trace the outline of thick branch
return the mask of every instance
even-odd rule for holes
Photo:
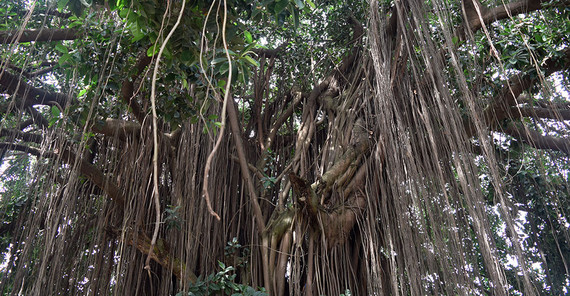
[[[41,143],[43,138],[42,135],[36,134],[26,133],[19,130],[11,129],[0,129],[0,137],[7,137],[16,138],[22,140],[26,142],[31,142],[39,144]]]
[[[286,121],[293,113],[296,107],[301,101],[303,97],[301,91],[297,91],[293,94],[294,98],[293,102],[289,105],[287,109],[282,112],[281,114],[273,124],[270,130],[269,135],[266,140],[265,149],[271,148],[273,142],[276,136],[278,131],[281,127]]]
[[[542,135],[536,131],[532,130],[525,129],[522,125],[513,123],[508,125],[504,132],[514,137],[535,148],[540,149],[550,149],[563,152],[570,156],[570,139],[563,139],[550,136],[546,136]]]
[[[19,123],[17,129],[19,130],[23,130],[28,127],[35,123],[33,118],[30,118],[24,121]]]
[[[257,223],[259,233],[262,237],[262,245],[261,249],[262,257],[265,263],[263,267],[263,277],[266,288],[271,289],[270,268],[267,264],[269,261],[269,239],[267,235],[265,220],[260,206],[255,188],[253,184],[253,180],[249,172],[248,163],[245,153],[244,146],[242,139],[242,134],[238,119],[237,111],[232,99],[232,104],[228,106],[227,111],[229,119],[229,122],[237,151],[242,175],[246,184],[250,197],[256,223]]]
[[[516,75],[510,79],[499,94],[492,99],[492,103],[485,111],[484,117],[487,123],[493,128],[493,125],[497,126],[500,121],[507,118],[516,116],[511,113],[511,107],[512,107],[518,104],[517,99],[523,92],[533,86],[540,79],[530,74],[525,75]],[[553,73],[565,69],[570,68],[570,49],[566,49],[562,54],[562,59],[550,59],[544,63],[543,69],[545,77]]]
[[[529,94],[522,94],[518,99],[519,103],[523,103],[527,104],[531,106],[544,108],[557,109],[570,109],[570,102],[560,103],[554,103],[549,101],[545,102],[540,100],[533,100],[530,96]]]
[[[152,59],[146,55],[146,50],[145,53],[140,56],[138,61],[135,67],[136,71],[130,78],[126,78],[122,84],[121,93],[121,97],[126,104],[131,108],[132,112],[138,121],[141,123],[143,122],[145,115],[140,106],[135,99],[134,88],[135,82],[140,75],[143,71],[150,63]]]
[[[23,69],[15,65],[11,64],[6,65],[6,67],[11,69],[15,71],[17,73],[21,73],[21,75],[29,79],[48,73],[54,70],[57,64],[57,63],[44,62],[39,65],[41,68],[41,66],[45,66],[45,68],[37,69],[39,67],[32,67],[27,69]]]
[[[121,192],[120,188],[106,176],[96,167],[85,160],[81,159],[79,161],[79,169],[80,173],[88,178],[92,182],[97,186],[106,192],[111,199],[118,205],[121,210],[123,210],[126,199]],[[63,151],[63,157],[64,161],[71,164],[75,159],[75,154],[68,151]]]
[[[490,23],[499,20],[505,19],[518,14],[527,13],[538,10],[542,8],[542,3],[547,2],[542,0],[525,0],[521,1],[513,2],[505,4],[502,4],[492,8],[487,9],[485,14],[483,15],[483,19],[485,23]]]
[[[570,120],[570,109],[553,109],[549,108],[531,107],[524,107],[520,108],[512,107],[511,113],[516,114],[518,111],[522,117],[543,118],[559,120]]]
[[[351,42],[359,44],[358,43],[364,34],[364,29],[361,23],[352,15],[350,15],[348,19],[348,21],[352,26],[353,32],[353,36]]]
[[[26,112],[32,117],[33,123],[35,123],[38,127],[43,128],[47,128],[49,125],[49,123],[47,119],[37,110],[34,107],[30,106],[27,109],[26,107]]]
[[[263,56],[267,58],[273,58],[278,57],[281,52],[287,47],[288,43],[286,42],[274,49],[254,49],[253,52],[257,54],[259,57]]]
[[[20,43],[24,42],[39,41],[51,41],[70,40],[74,40],[79,38],[82,36],[76,30],[72,29],[35,29],[31,30],[16,30],[0,31],[0,44],[7,44],[15,42]],[[21,33],[21,36],[18,35]]]
[[[39,149],[25,145],[20,144],[4,143],[0,143],[0,150],[11,150],[23,152],[28,153],[37,157],[41,157],[42,155],[41,151]]]
[[[141,127],[139,123],[133,122],[116,119],[111,119],[109,118],[104,121],[100,121],[95,124],[92,128],[93,132],[102,134],[108,136],[113,137],[117,136],[122,140],[126,140],[130,136],[134,136],[139,134]]]
[[[32,86],[15,75],[4,69],[0,69],[0,91],[12,95],[17,95],[23,99],[24,99],[24,107],[36,105],[51,105],[56,104],[62,107],[64,107],[71,102],[71,98],[63,94],[46,91]]]
[[[29,78],[32,78],[45,74],[52,72],[55,69],[56,65],[52,65],[45,68],[36,70],[37,71],[29,72],[25,75]]]
[[[466,21],[470,29],[474,32],[482,28],[483,24],[486,25],[495,21],[505,19],[511,16],[523,13],[527,13],[541,9],[542,4],[547,1],[537,0],[525,0],[503,4],[497,6],[492,8],[483,7],[478,0],[465,0],[463,4],[464,5]]]

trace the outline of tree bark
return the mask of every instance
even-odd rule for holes
[[[83,35],[73,29],[33,29],[29,30],[16,30],[0,31],[0,44],[4,44],[28,42],[36,41],[37,42],[53,41],[70,40],[74,40],[79,38]]]

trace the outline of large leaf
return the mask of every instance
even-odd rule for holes
[[[282,0],[280,1],[276,1],[275,3],[274,10],[274,14],[277,15],[281,13],[287,6],[289,3],[289,1],[287,0]]]

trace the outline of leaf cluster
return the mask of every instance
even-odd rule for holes
[[[263,288],[257,290],[250,286],[242,284],[235,283],[236,274],[234,272],[235,268],[231,266],[227,266],[221,262],[217,262],[220,269],[217,273],[211,274],[205,277],[206,278],[199,277],[197,282],[192,285],[187,293],[180,292],[175,295],[182,296],[186,295],[191,296],[203,296],[216,294],[217,295],[227,295],[236,296],[240,295],[253,296],[266,296],[267,294]]]

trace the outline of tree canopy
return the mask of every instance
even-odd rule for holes
[[[8,0],[0,2],[0,185],[0,290],[3,295],[542,295],[566,294],[570,288],[570,189],[570,2],[566,0],[461,1],[447,0],[253,0],[52,0],[28,1]]]

